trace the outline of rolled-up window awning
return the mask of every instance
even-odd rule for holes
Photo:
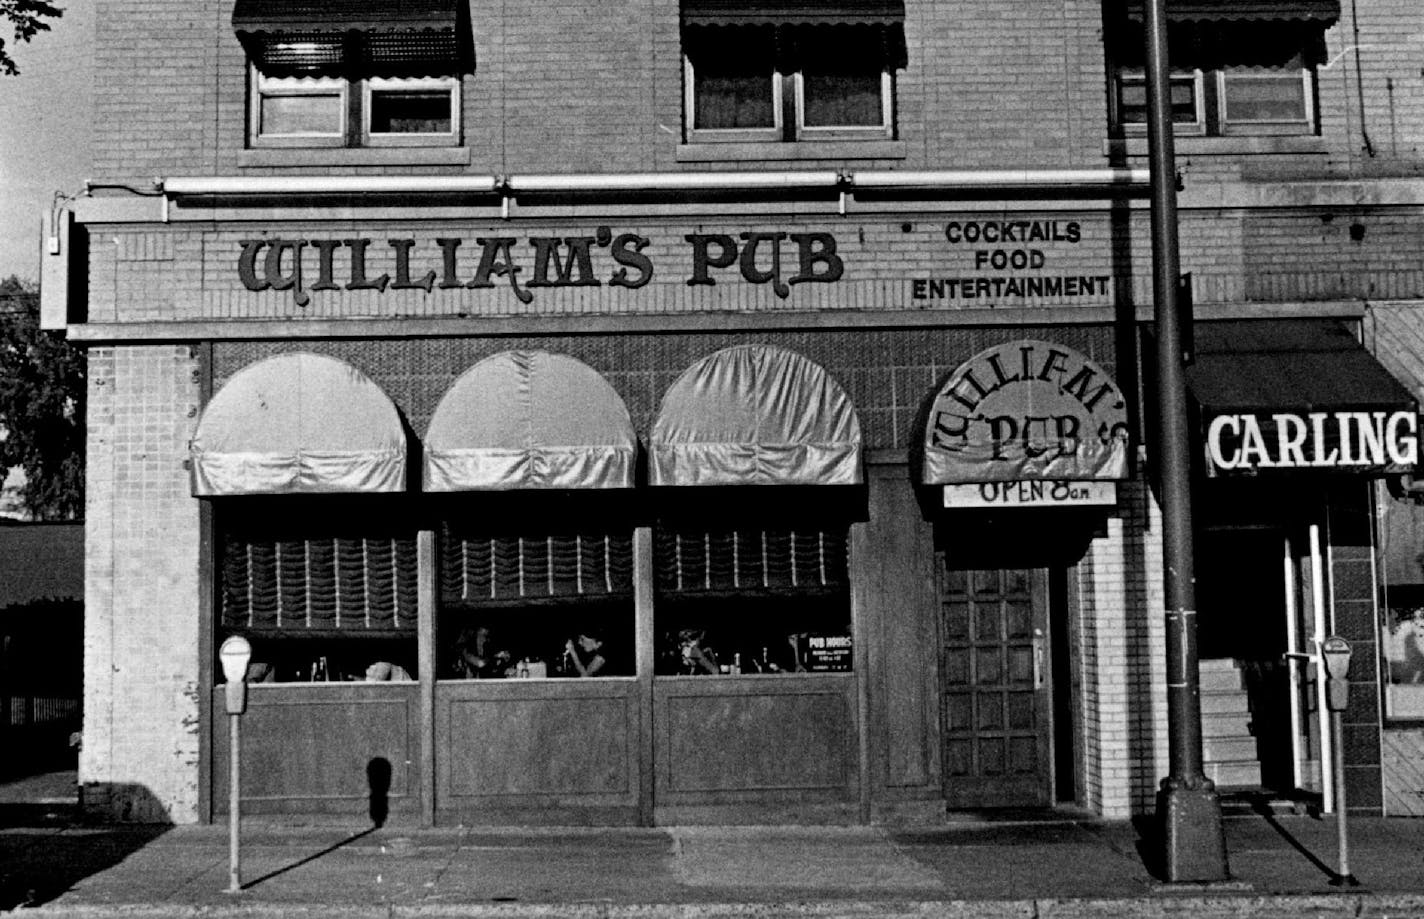
[[[458,27],[460,3],[454,0],[256,0],[236,0],[232,17],[233,29],[258,64],[306,69],[337,64],[389,64],[456,59],[461,49]],[[347,40],[352,37],[361,39],[354,43]]]
[[[271,357],[238,371],[215,395],[204,412],[190,445],[194,496],[314,493],[380,493],[404,491],[406,479],[406,439],[398,411],[382,390],[359,370],[335,358],[304,352]]]
[[[774,346],[746,345],[719,350],[686,370],[667,391],[651,434],[649,476],[651,485],[845,485],[861,483],[861,429],[853,405],[841,386],[820,366],[795,353]]]
[[[451,386],[436,409],[425,440],[424,490],[430,491],[629,488],[635,484],[637,441],[626,407],[618,394],[596,371],[574,358],[540,351],[508,351],[486,358],[469,369]]]
[[[1329,24],[1339,20],[1341,11],[1339,0],[1167,0],[1165,10],[1169,21],[1249,21],[1264,22],[1297,21]],[[1129,19],[1141,21],[1144,17],[1143,0],[1127,0],[1125,7]]]
[[[681,0],[682,21],[688,26],[733,25],[891,25],[903,22],[905,15],[904,0]]]

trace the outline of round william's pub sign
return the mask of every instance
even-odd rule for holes
[[[1018,340],[986,349],[959,366],[936,395],[928,416],[924,441],[923,484],[939,484],[1030,480],[1117,480],[1127,478],[1130,437],[1126,401],[1113,379],[1103,368],[1070,347],[1038,340]]]

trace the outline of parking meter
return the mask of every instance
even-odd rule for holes
[[[1337,636],[1329,636],[1321,643],[1321,652],[1328,681],[1327,686],[1327,708],[1332,711],[1343,711],[1348,707],[1349,691],[1348,672],[1352,650],[1348,641]]]
[[[219,650],[219,656],[226,684],[226,709],[228,714],[237,715],[245,712],[246,704],[246,678],[247,670],[252,654],[251,646],[247,639],[240,636],[231,636],[224,641]]]
[[[230,717],[229,828],[230,868],[228,893],[241,893],[239,840],[240,808],[240,752],[241,742],[240,721],[246,707],[246,675],[252,652],[250,642],[241,636],[230,636],[220,646],[219,657],[226,684],[226,710]]]

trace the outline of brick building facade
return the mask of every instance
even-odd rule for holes
[[[419,820],[615,822],[934,819],[950,808],[1072,805],[1112,819],[1149,811],[1167,760],[1161,536],[1149,437],[1151,265],[1133,4],[1060,0],[1009,12],[998,3],[671,0],[526,11],[474,0],[384,0],[377,4],[105,0],[98,5],[95,175],[45,272],[67,276],[68,301],[47,314],[89,352],[85,734],[80,770],[86,805],[126,819],[208,821],[224,807],[224,725],[214,649],[227,634],[247,634],[278,680],[253,689],[251,806],[280,811],[358,810],[381,762],[394,813]],[[1182,269],[1192,274],[1196,318],[1227,363],[1274,327],[1298,329],[1305,348],[1343,328],[1398,382],[1349,403],[1294,404],[1277,384],[1260,410],[1411,410],[1424,382],[1424,343],[1413,309],[1424,296],[1423,78],[1409,36],[1424,29],[1424,12],[1404,0],[1275,0],[1242,12],[1219,0],[1169,1],[1173,24]],[[1206,750],[1219,785],[1326,797],[1310,682],[1277,662],[1310,639],[1312,609],[1356,647],[1345,740],[1349,806],[1371,813],[1423,813],[1407,682],[1394,647],[1418,574],[1410,478],[1376,468],[1202,478],[1203,670],[1208,724],[1233,722]],[[431,421],[461,375],[511,354],[568,355],[606,381],[624,406],[643,460],[616,489],[571,478],[543,487],[470,479],[453,498],[430,494]],[[977,354],[1045,342],[1116,382],[1130,429],[1123,473],[924,478],[928,405]],[[791,375],[806,370],[856,417],[854,482],[794,463],[759,484],[653,479],[666,396],[687,374],[751,352]],[[406,451],[395,496],[352,479],[198,487],[220,400],[250,383],[270,401],[299,400],[302,356],[338,361],[389,398]],[[597,615],[626,667],[608,680],[480,683],[446,670],[456,632],[488,621],[552,672],[560,653],[537,644],[539,628],[577,627]],[[687,676],[663,669],[665,631],[721,630],[719,643],[771,669],[763,627],[724,612],[742,602],[805,640],[848,639],[854,656],[799,673]],[[1080,509],[951,507],[940,486],[1009,479],[1101,479],[1111,496]],[[628,580],[595,599],[561,594],[555,538],[606,521]],[[342,633],[345,542],[358,541],[369,626],[376,579],[368,522],[392,520],[393,587],[376,636]],[[448,593],[454,548],[514,552],[521,599],[478,598]],[[712,585],[713,533],[760,533],[762,586]],[[358,646],[405,668],[411,680],[308,685]],[[820,581],[771,571],[780,528],[820,533]],[[691,532],[706,550],[705,591],[684,589],[682,542]],[[546,596],[525,595],[536,534],[547,534]],[[581,767],[541,748],[561,736],[602,746]],[[991,616],[1002,632],[958,639],[956,615]],[[279,556],[300,543],[303,597]],[[314,626],[324,590],[335,590],[336,625]],[[270,573],[277,618],[257,610]],[[843,548],[844,573],[824,573]]]

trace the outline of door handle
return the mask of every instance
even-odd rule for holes
[[[1035,688],[1040,690],[1044,685],[1045,676],[1044,657],[1044,637],[1042,628],[1035,628],[1032,643],[1033,676]]]

